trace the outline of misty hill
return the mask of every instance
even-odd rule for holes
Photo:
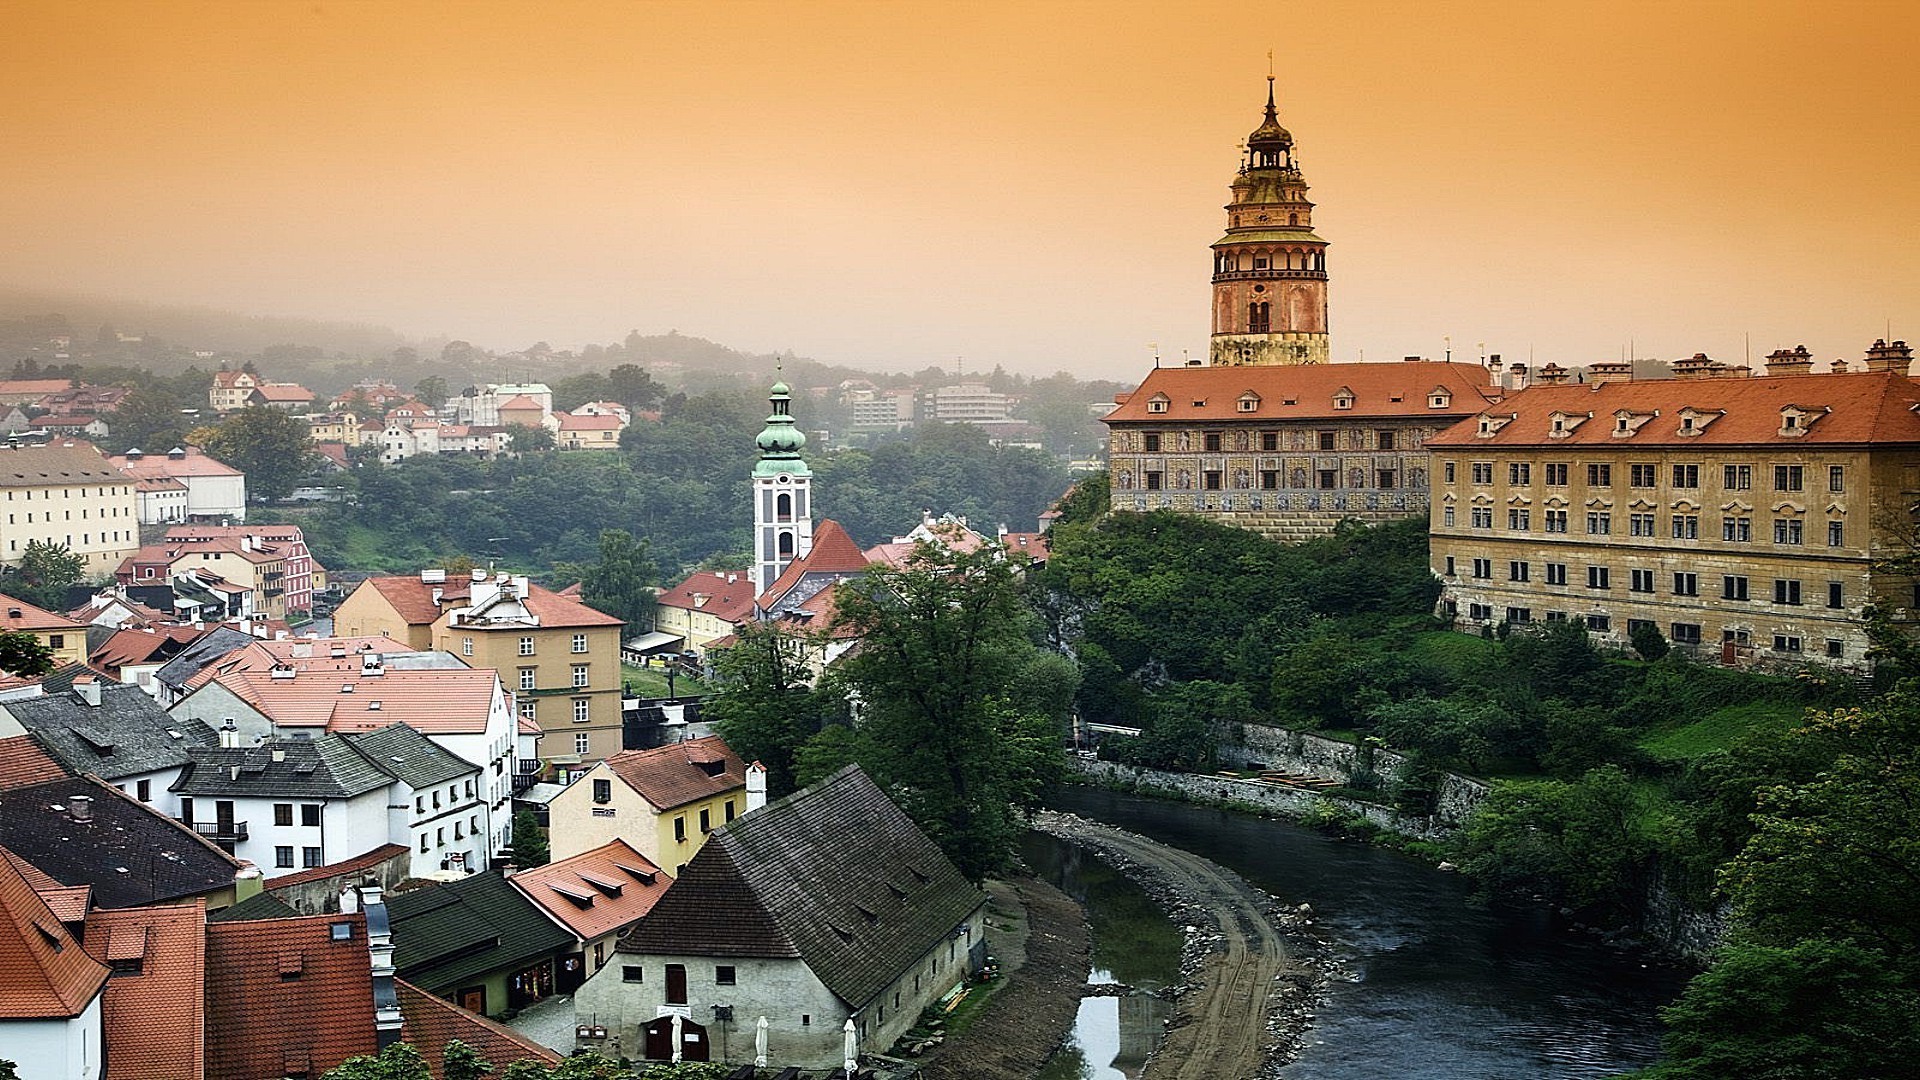
[[[253,355],[278,345],[297,345],[319,350],[324,355],[372,356],[385,354],[406,343],[402,335],[386,326],[295,317],[251,315],[199,306],[171,306],[80,294],[0,288],[0,323],[9,334],[0,344],[10,351],[19,344],[12,340],[24,321],[37,330],[54,325],[56,318],[64,321],[77,349],[94,345],[103,326],[122,335],[161,339],[165,344],[190,351]]]

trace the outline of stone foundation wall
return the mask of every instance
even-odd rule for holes
[[[1241,729],[1239,742],[1225,744],[1220,751],[1222,760],[1233,766],[1245,766],[1256,762],[1265,767],[1304,774],[1350,784],[1370,773],[1386,784],[1403,781],[1411,764],[1405,756],[1385,748],[1359,745],[1308,732],[1248,723]],[[1458,827],[1490,790],[1484,782],[1454,773],[1441,773],[1436,792],[1436,820],[1449,827]]]
[[[1180,773],[1095,760],[1073,759],[1072,768],[1091,782],[1128,785],[1149,794],[1159,793],[1196,802],[1215,805],[1242,805],[1283,818],[1298,818],[1331,809],[1355,815],[1384,830],[1416,839],[1440,840],[1451,831],[1451,827],[1432,818],[1403,814],[1384,806],[1320,792],[1218,776]]]

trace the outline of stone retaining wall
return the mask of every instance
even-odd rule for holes
[[[1282,817],[1297,818],[1332,809],[1357,816],[1384,830],[1417,839],[1436,840],[1448,834],[1452,827],[1433,818],[1403,814],[1383,806],[1341,796],[1249,780],[1174,772],[1096,760],[1072,759],[1072,768],[1092,782],[1127,785],[1146,794],[1160,794],[1213,805],[1241,805]]]
[[[1369,773],[1388,785],[1403,780],[1412,764],[1406,756],[1383,747],[1360,745],[1309,732],[1248,723],[1235,729],[1239,740],[1222,745],[1219,756],[1232,767],[1258,763],[1264,767],[1305,774],[1345,784],[1364,783]],[[1450,772],[1441,774],[1436,791],[1436,819],[1448,827],[1459,827],[1489,791],[1488,784],[1472,778]]]

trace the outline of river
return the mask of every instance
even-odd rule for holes
[[[1333,939],[1350,981],[1335,984],[1299,1059],[1280,1074],[1288,1080],[1583,1080],[1614,1075],[1651,1063],[1658,1049],[1657,1009],[1679,994],[1685,974],[1599,944],[1561,925],[1545,911],[1496,912],[1470,904],[1466,881],[1391,851],[1330,839],[1295,825],[1241,814],[1084,788],[1069,788],[1048,801],[1055,808],[1113,824],[1213,859],[1291,905],[1310,904],[1321,927]],[[1108,999],[1087,999],[1069,1051],[1090,1059],[1083,1068],[1051,1067],[1046,1080],[1093,1080],[1136,1074],[1096,1060],[1115,1047],[1137,1041]],[[1052,868],[1070,894],[1093,897],[1095,962],[1138,948],[1103,949],[1102,938],[1117,930],[1135,942],[1152,939],[1122,898],[1113,906],[1114,888],[1097,880],[1074,882],[1071,861]]]

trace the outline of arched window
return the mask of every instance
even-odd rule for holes
[[[1249,305],[1249,333],[1266,333],[1270,331],[1270,304],[1266,302],[1256,302]]]
[[[1288,222],[1290,226],[1297,226],[1299,222],[1298,221],[1298,213],[1290,213]]]
[[[777,496],[776,503],[776,519],[782,522],[791,521],[793,516],[792,496],[787,493],[782,493]]]
[[[782,531],[778,537],[778,554],[781,559],[792,559],[794,552],[794,538],[792,532]]]

